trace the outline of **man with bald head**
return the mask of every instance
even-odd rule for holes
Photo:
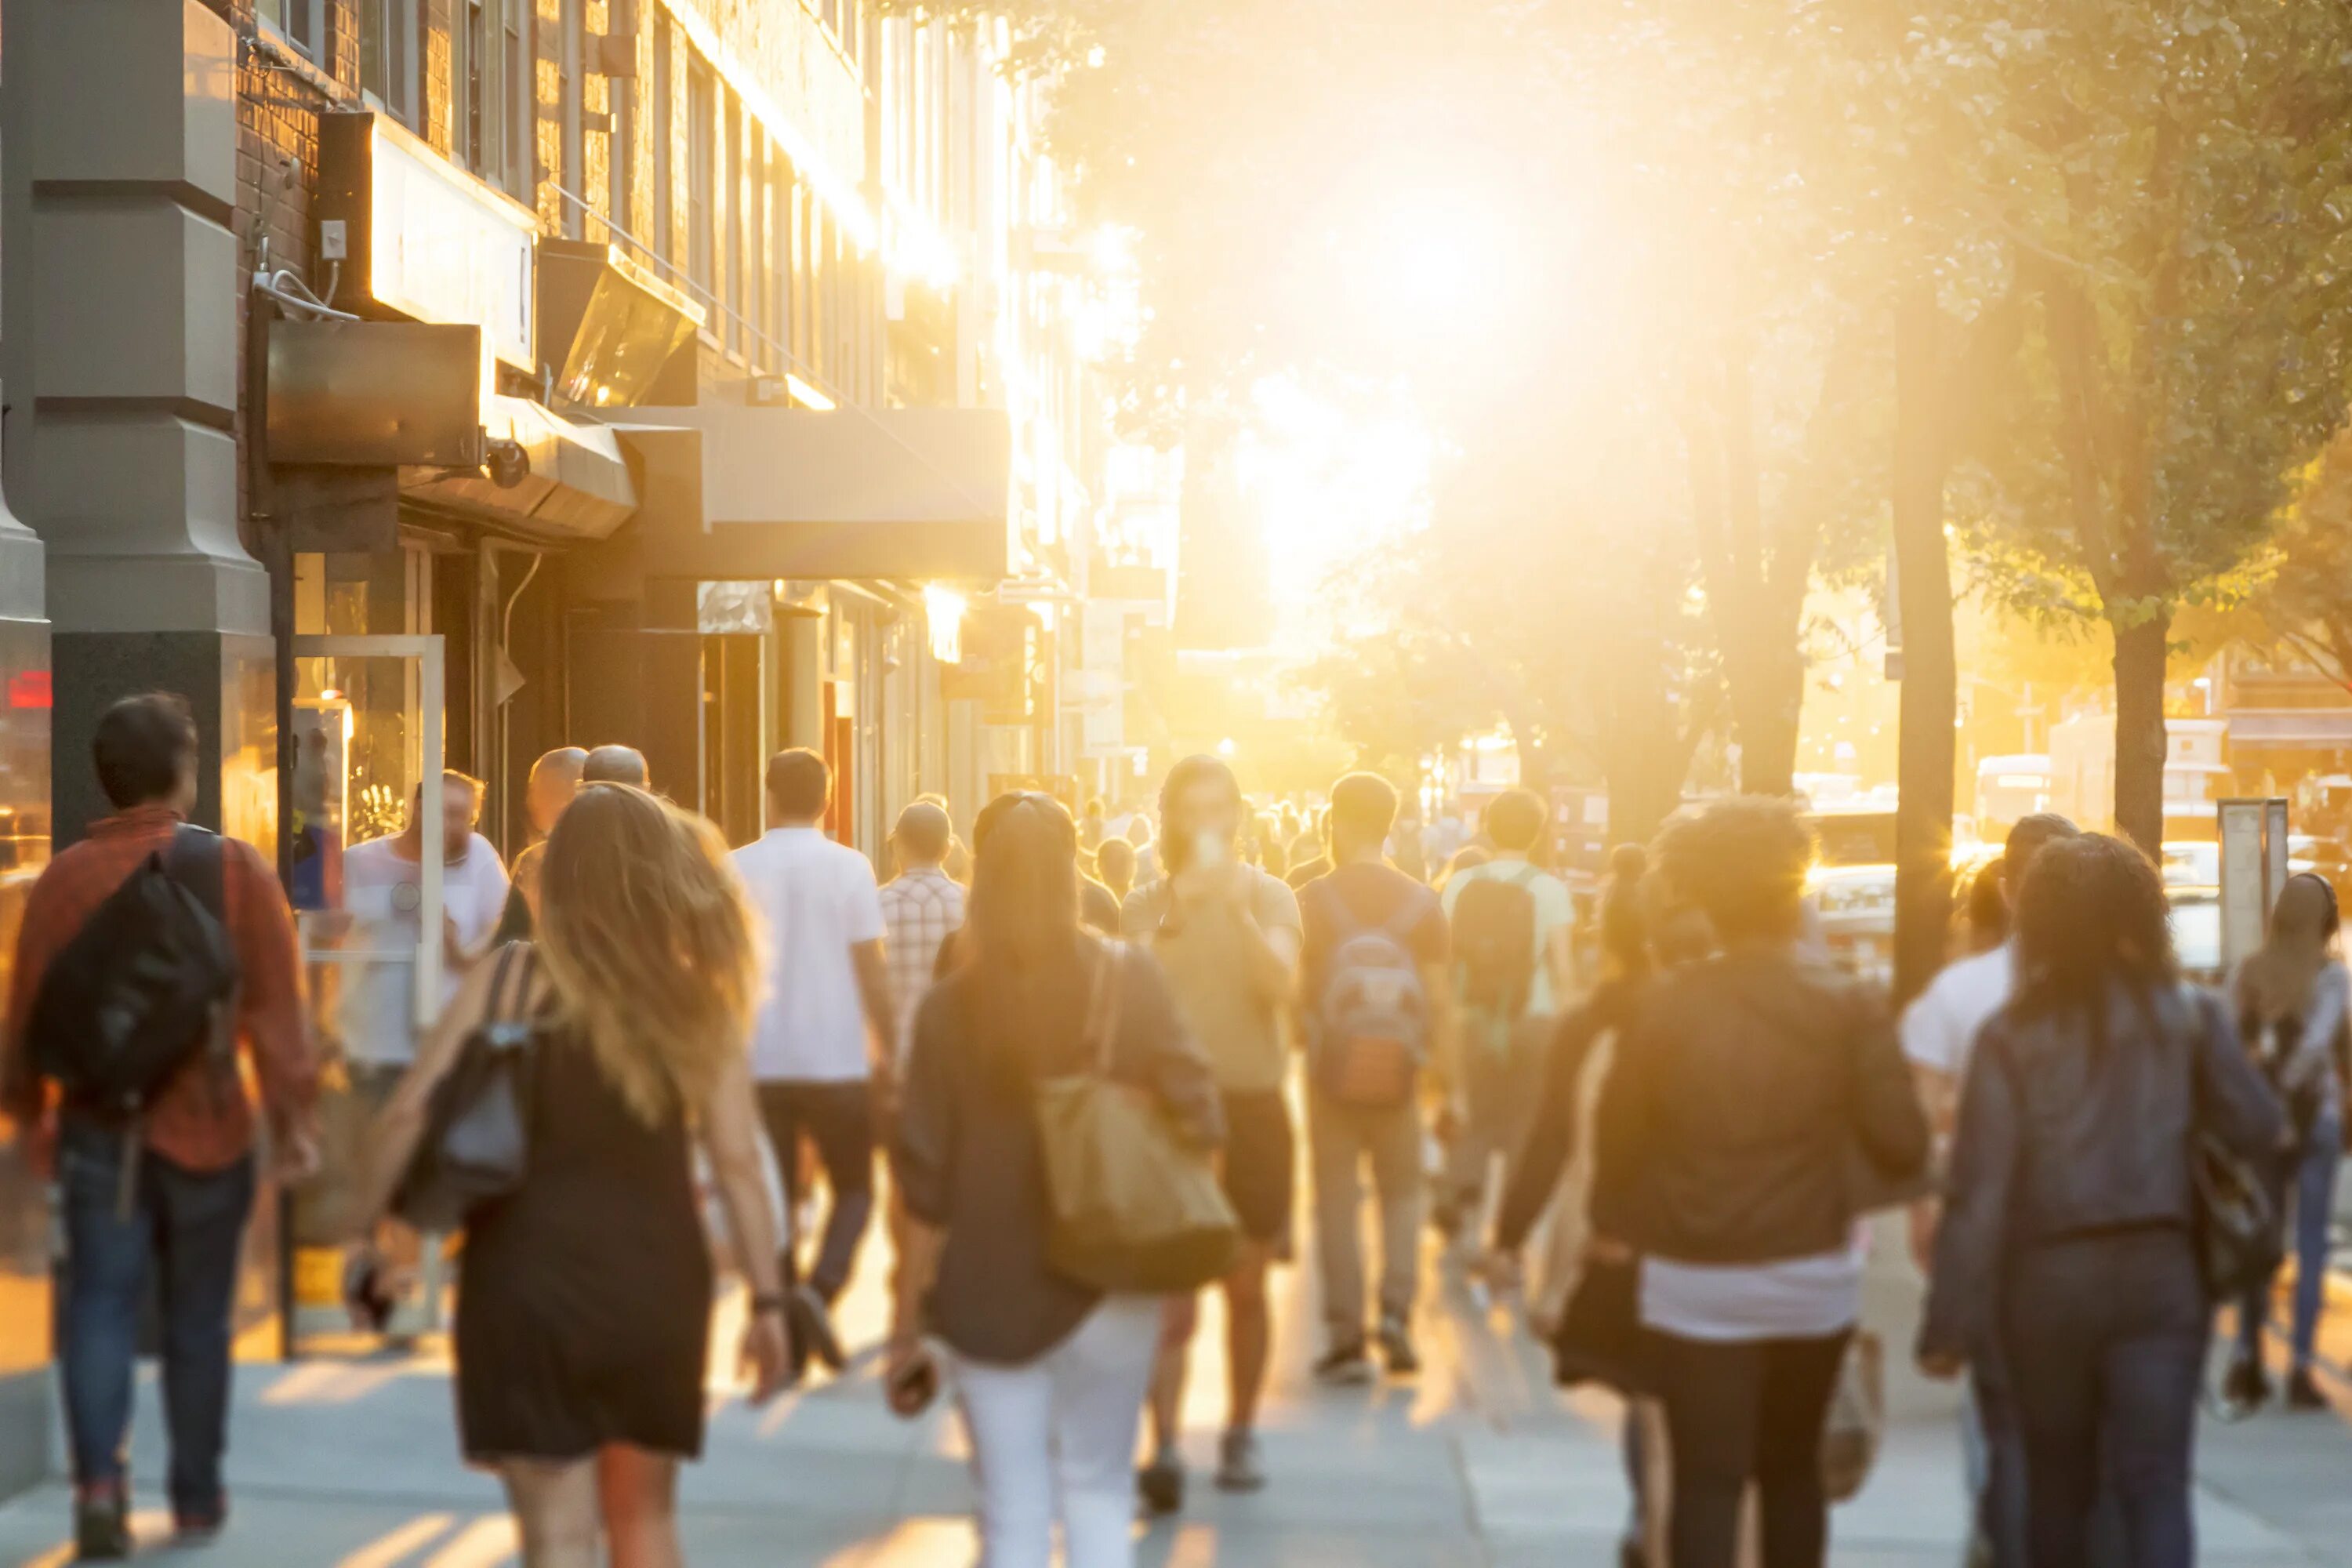
[[[581,784],[618,784],[639,789],[650,789],[648,764],[644,753],[634,747],[614,743],[599,745],[586,754],[579,780]]]
[[[916,1012],[935,972],[941,946],[964,922],[966,890],[946,874],[943,866],[954,836],[947,810],[929,800],[918,800],[901,811],[890,839],[899,873],[878,891],[885,925],[885,953],[898,1029],[897,1052],[901,1068],[911,1039]]]

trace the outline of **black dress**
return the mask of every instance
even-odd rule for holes
[[[478,1213],[468,1224],[462,1257],[455,1333],[460,1433],[466,1457],[479,1463],[514,1457],[574,1461],[614,1443],[689,1459],[700,1454],[713,1271],[694,1193],[688,1132],[676,1110],[650,1127],[632,1114],[598,1068],[586,1041],[565,1030],[542,1034],[534,1079],[530,1166],[521,1190]]]

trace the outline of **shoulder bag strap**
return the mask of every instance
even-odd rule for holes
[[[516,939],[501,945],[495,955],[490,988],[483,1021],[486,1026],[519,1022],[529,993],[533,954],[531,943]]]
[[[1098,942],[1089,992],[1089,1004],[1085,1027],[1085,1041],[1099,1075],[1108,1079],[1112,1073],[1121,1008],[1127,944],[1113,939]]]

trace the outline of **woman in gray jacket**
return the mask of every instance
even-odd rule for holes
[[[2189,1568],[2195,1558],[2189,1489],[2195,1412],[2212,1305],[2199,1269],[2191,1148],[2200,1134],[2254,1162],[2276,1149],[2282,1124],[2277,1104],[2246,1057],[2223,1002],[2178,983],[2160,876],[2137,847],[2103,835],[2048,843],[2028,870],[2016,909],[2018,982],[2013,1000],[1983,1028],[1967,1071],[1918,1359],[1931,1375],[1950,1376],[1975,1356],[2000,1356],[2014,1393],[2025,1460],[2031,1568],[2074,1568],[2085,1562],[2086,1529],[2104,1479],[2116,1497],[2134,1568]]]

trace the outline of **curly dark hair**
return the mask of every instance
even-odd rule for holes
[[[2142,993],[2171,983],[2176,972],[2166,892],[2158,868],[2137,845],[2105,834],[2084,834],[2049,841],[2033,856],[2013,909],[2013,929],[2018,952],[2020,1005],[2032,1010],[2095,1003],[2117,980]]]
[[[1816,850],[1815,839],[1794,801],[1777,797],[1746,795],[1719,800],[1666,823],[1654,844],[1653,857],[1675,894],[1702,909],[1721,941],[1792,935],[1798,926],[1809,873]]]

